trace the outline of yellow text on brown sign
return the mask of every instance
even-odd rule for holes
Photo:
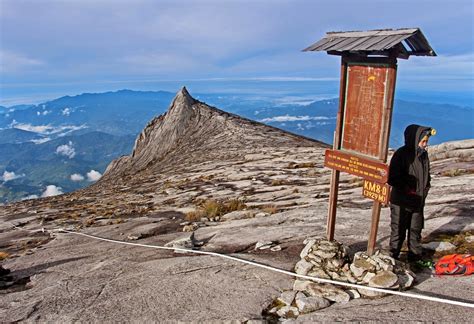
[[[329,168],[345,172],[380,183],[386,183],[388,179],[388,165],[381,162],[337,150],[326,150],[325,155],[325,160],[324,165]]]
[[[363,187],[363,196],[376,201],[380,202],[381,204],[388,205],[390,194],[390,186],[387,184],[382,184],[375,182],[367,180],[364,180]]]

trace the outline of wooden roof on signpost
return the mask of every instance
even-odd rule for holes
[[[325,37],[302,51],[326,51],[330,54],[337,55],[341,55],[347,53],[357,54],[366,56],[369,55],[394,56],[398,58],[408,59],[409,55],[424,56],[436,56],[436,54],[428,42],[419,28],[404,28],[400,29],[386,29],[363,31],[355,31],[327,32]]]

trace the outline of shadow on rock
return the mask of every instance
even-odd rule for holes
[[[11,275],[15,276],[16,277],[22,277],[31,276],[40,273],[46,269],[67,263],[72,262],[86,258],[90,257],[88,256],[85,256],[81,257],[69,258],[46,263],[33,266],[29,268],[14,270],[12,270]]]

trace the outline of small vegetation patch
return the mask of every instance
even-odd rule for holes
[[[464,254],[468,253],[470,254],[474,253],[474,242],[469,242],[466,238],[474,235],[472,232],[468,231],[469,232],[464,232],[456,234],[443,233],[436,235],[430,235],[422,240],[424,242],[439,241],[444,242],[448,242],[456,246],[455,251],[448,251],[436,252],[434,256],[438,258],[444,255],[453,253]]]
[[[313,168],[317,165],[313,162],[301,162],[303,163],[290,162],[287,168],[291,169],[306,168]]]
[[[2,260],[7,259],[10,255],[6,252],[0,252],[0,260]]]
[[[274,214],[279,212],[280,210],[279,208],[274,205],[265,205],[258,207],[264,212],[270,214]]]
[[[186,214],[185,219],[188,221],[197,221],[204,217],[211,219],[218,217],[230,212],[240,210],[245,210],[247,207],[245,203],[237,199],[233,199],[225,201],[219,201],[210,199],[204,201],[199,204],[199,208],[195,211],[190,212]]]
[[[274,186],[279,186],[288,184],[288,181],[281,179],[275,179],[271,181],[271,185]]]
[[[474,169],[449,169],[451,170],[446,170],[442,172],[441,171],[441,176],[454,177],[466,174],[470,174],[474,173]]]

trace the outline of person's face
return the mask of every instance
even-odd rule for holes
[[[419,142],[418,146],[424,150],[425,150],[428,145],[428,141],[427,139],[423,139]]]

